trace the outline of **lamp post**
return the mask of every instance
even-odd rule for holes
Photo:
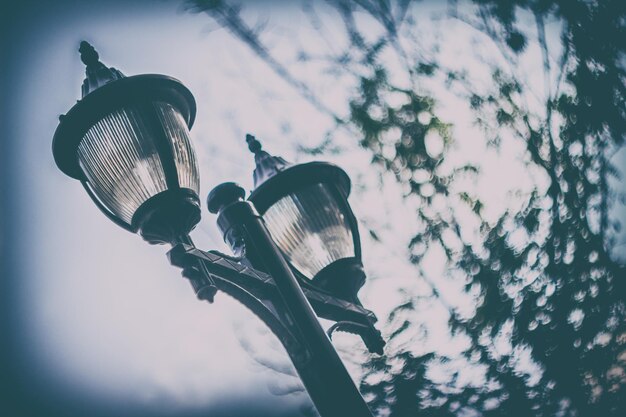
[[[67,175],[80,181],[98,208],[117,225],[140,236],[151,244],[170,244],[173,248],[168,253],[171,263],[183,269],[183,276],[189,279],[199,299],[211,302],[218,289],[233,296],[251,310],[277,335],[290,357],[320,415],[324,417],[371,417],[371,413],[328,338],[335,329],[359,334],[370,351],[381,353],[384,342],[374,326],[376,318],[372,312],[363,308],[356,293],[364,282],[357,223],[348,203],[350,180],[345,172],[332,164],[317,162],[293,165],[262,150],[260,142],[248,134],[248,147],[255,155],[255,189],[246,202],[244,189],[233,183],[220,184],[208,196],[208,210],[218,215],[217,222],[235,256],[197,249],[188,235],[200,220],[199,179],[196,157],[188,134],[195,118],[195,101],[190,91],[175,79],[160,75],[142,75],[126,77],[118,70],[103,65],[93,47],[82,41],[79,51],[87,69],[81,99],[61,118],[53,140],[53,154],[58,167]],[[336,321],[326,335],[317,316]]]

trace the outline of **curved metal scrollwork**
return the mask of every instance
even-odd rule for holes
[[[278,309],[274,308],[275,296],[267,284],[269,276],[238,263],[231,257],[223,256],[214,252],[204,252],[190,245],[179,244],[167,253],[172,264],[183,269],[182,276],[191,279],[195,279],[201,274],[197,267],[197,261],[201,260],[212,277],[217,288],[234,298],[245,306],[268,326],[272,332],[276,335],[294,361],[302,362],[306,360],[307,353],[302,347],[282,316]]]
[[[207,253],[188,244],[177,244],[168,253],[171,264],[183,269],[183,276],[190,279],[196,279],[200,274],[196,263],[200,260],[213,279],[217,288],[228,294],[243,304],[265,323],[280,340],[294,360],[306,360],[306,352],[298,341],[297,331],[292,331],[291,320],[280,306],[281,302],[274,282],[271,276],[241,263],[235,258],[212,251]],[[303,288],[304,293],[319,317],[338,322],[329,329],[329,337],[334,330],[343,331],[360,335],[370,352],[381,353],[384,343],[379,331],[374,328],[376,317],[372,312],[357,304],[340,299],[319,291]]]

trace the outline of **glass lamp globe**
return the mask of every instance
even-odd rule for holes
[[[357,302],[357,293],[364,283],[365,279],[361,258],[360,240],[357,221],[347,200],[350,192],[350,181],[348,175],[340,168],[330,163],[314,162],[292,165],[281,158],[272,156],[262,150],[259,142],[249,134],[247,138],[249,148],[255,155],[256,167],[254,173],[255,188],[249,198],[262,216],[273,239],[301,280],[306,285],[311,285],[344,299]]]
[[[168,243],[188,233],[200,221],[199,178],[196,157],[189,138],[189,131],[195,118],[195,101],[190,91],[176,79],[161,75],[141,75],[126,77],[118,70],[104,66],[99,60],[97,52],[86,42],[82,42],[79,50],[86,67],[87,76],[82,86],[82,98],[61,118],[53,140],[53,154],[58,167],[70,177],[80,180],[94,202],[115,223],[132,232],[139,232],[149,243]]]

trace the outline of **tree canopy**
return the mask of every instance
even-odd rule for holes
[[[473,304],[469,312],[447,302],[450,336],[464,347],[456,358],[435,349],[415,348],[424,337],[424,304],[441,297],[435,284],[427,297],[408,294],[382,321],[390,341],[384,356],[370,357],[360,386],[373,410],[380,416],[620,416],[626,412],[626,358],[625,297],[626,263],[615,252],[622,225],[611,216],[611,207],[624,203],[623,183],[612,157],[623,145],[626,129],[625,2],[618,0],[591,1],[581,0],[476,0],[469,2],[449,1],[434,14],[427,3],[398,0],[330,0],[324,3],[303,1],[303,9],[322,39],[334,37],[324,20],[331,13],[347,41],[324,55],[299,46],[297,66],[321,65],[326,76],[349,79],[352,86],[348,102],[338,110],[317,95],[309,80],[302,78],[264,42],[263,31],[246,22],[243,7],[224,0],[195,0],[187,2],[192,11],[205,12],[239,39],[317,109],[333,118],[335,126],[314,153],[329,152],[336,132],[347,129],[371,155],[372,163],[400,184],[406,204],[414,209],[415,228],[406,253],[421,278],[424,259],[434,247],[444,251],[448,278],[461,284]],[[519,202],[492,219],[484,211],[485,201],[462,186],[463,181],[481,174],[481,165],[450,157],[456,142],[469,139],[456,137],[452,128],[456,121],[438,114],[442,91],[453,94],[471,115],[482,145],[497,150],[512,142],[522,145],[518,156],[528,171],[531,185],[524,190],[515,189],[519,179],[510,179],[512,196]],[[449,42],[455,35],[476,37],[471,51],[456,64],[442,57],[443,43],[437,36],[421,37],[419,30],[424,19],[437,19],[437,26],[457,25],[445,39]],[[521,71],[529,61],[536,77]],[[380,239],[375,230],[370,230],[371,238]]]

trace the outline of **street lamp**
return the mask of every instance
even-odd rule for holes
[[[53,154],[58,167],[67,175],[80,181],[93,201],[108,218],[128,231],[139,234],[150,244],[165,243],[173,245],[169,253],[171,264],[183,268],[183,276],[189,279],[199,299],[211,301],[219,289],[243,303],[267,325],[283,344],[320,414],[324,417],[371,417],[371,413],[329,340],[333,330],[342,330],[360,335],[369,350],[381,354],[384,342],[375,327],[376,315],[362,307],[356,296],[365,279],[361,264],[357,223],[347,201],[350,185],[348,175],[336,166],[320,162],[292,166],[281,158],[271,157],[251,135],[247,137],[249,148],[256,154],[255,189],[247,202],[244,190],[234,183],[221,184],[211,191],[208,200],[209,211],[218,214],[217,223],[237,257],[197,249],[188,234],[200,220],[199,179],[197,164],[189,134],[195,115],[195,101],[190,91],[175,79],[161,75],[142,75],[127,77],[117,70],[103,65],[93,47],[83,40],[79,49],[87,74],[82,90],[82,98],[61,118],[53,140]],[[317,317],[336,321],[326,336]]]
[[[247,135],[248,148],[255,156],[254,189],[249,198],[264,219],[273,238],[304,285],[310,285],[325,290],[334,295],[353,302],[358,302],[357,293],[366,280],[362,264],[358,224],[347,199],[350,192],[350,179],[342,169],[330,163],[315,162],[293,165],[281,158],[272,156],[263,150],[259,141],[251,135]]]
[[[189,132],[195,117],[195,101],[190,91],[177,80],[161,75],[142,75],[126,77],[118,70],[104,66],[94,48],[86,42],[82,42],[79,49],[87,74],[82,89],[82,98],[61,118],[53,140],[53,154],[58,167],[66,174],[81,181],[96,204],[113,222],[130,231],[139,232],[149,243],[170,243],[190,232],[200,220],[199,179],[196,158],[189,139]]]

